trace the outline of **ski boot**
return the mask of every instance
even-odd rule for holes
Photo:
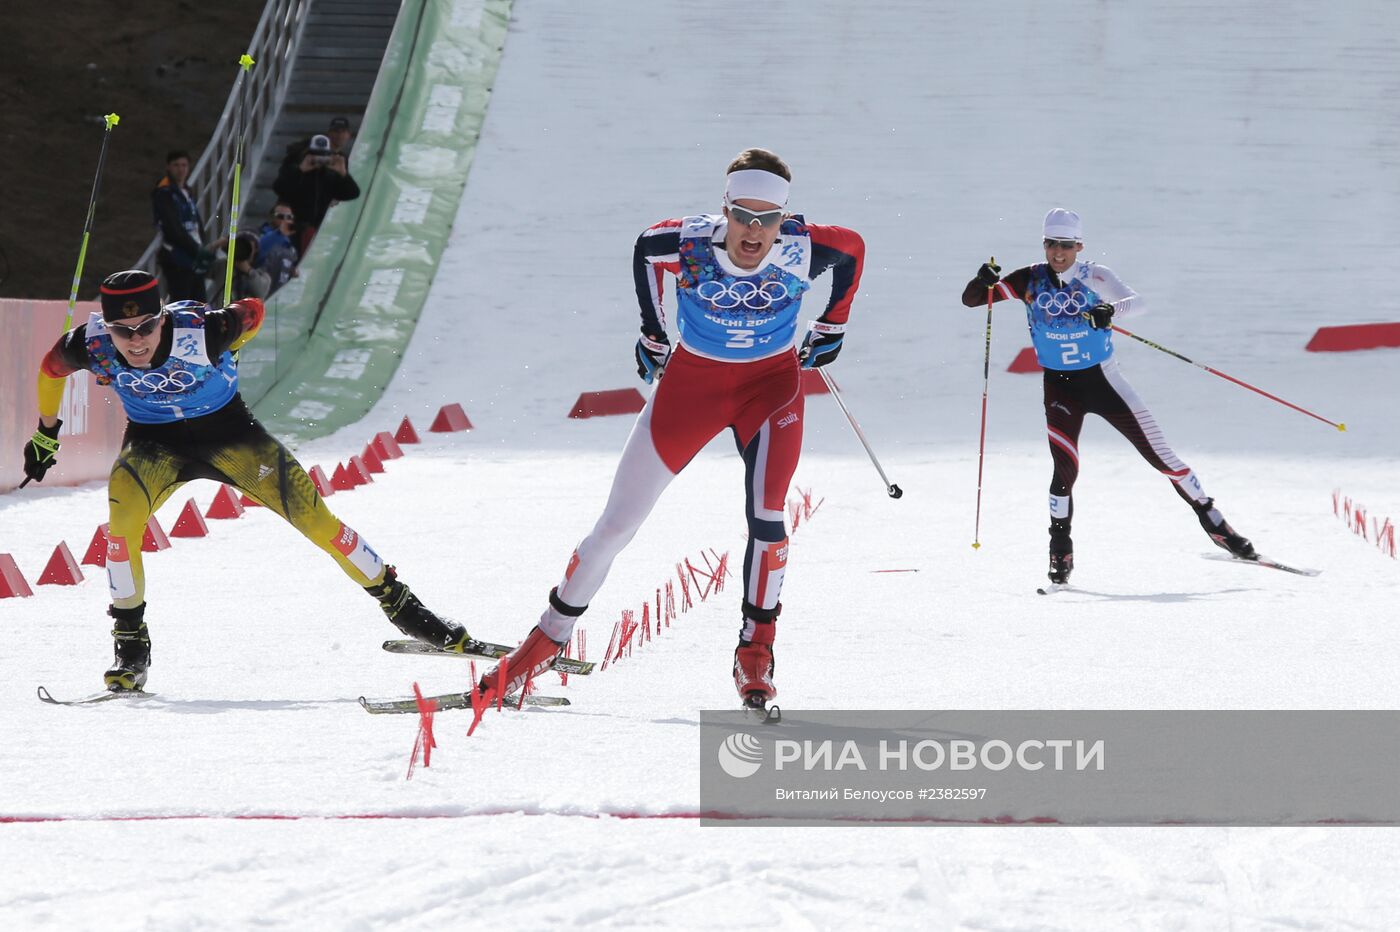
[[[104,683],[107,689],[113,692],[141,692],[146,682],[150,658],[150,642],[146,625],[143,618],[146,605],[143,603],[135,608],[123,609],[112,606],[107,612],[114,620],[112,635],[114,639],[114,664],[104,675]]]
[[[1048,578],[1053,585],[1066,585],[1073,568],[1073,547],[1067,523],[1052,519],[1050,531],[1049,562]]]
[[[1049,559],[1048,579],[1051,583],[1057,585],[1066,585],[1073,568],[1073,553],[1058,553],[1051,552]]]
[[[1233,529],[1225,520],[1219,510],[1214,507],[1212,499],[1208,499],[1203,503],[1195,506],[1198,518],[1204,530],[1215,544],[1228,552],[1237,559],[1250,561],[1258,559],[1258,555],[1252,543]]]
[[[499,664],[481,678],[477,686],[478,694],[490,704],[501,698],[519,696],[527,683],[550,669],[568,642],[553,642],[537,625],[531,631],[523,643],[501,660]]]
[[[394,567],[386,566],[383,580],[379,585],[366,587],[366,591],[376,599],[391,623],[406,635],[440,650],[457,653],[465,653],[473,642],[463,626],[442,619],[426,608],[405,584],[399,581]]]
[[[744,709],[767,720],[776,720],[777,708],[769,709],[768,703],[778,695],[773,679],[775,666],[772,645],[775,638],[776,618],[782,609],[780,603],[771,610],[764,610],[745,601],[744,606],[744,622],[734,656],[733,677]]]

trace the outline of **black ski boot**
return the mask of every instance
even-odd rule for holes
[[[150,642],[146,625],[143,619],[146,606],[144,602],[135,608],[123,609],[112,606],[107,613],[115,620],[112,635],[114,639],[114,665],[104,675],[104,683],[107,689],[114,692],[142,691],[147,679],[148,668],[150,664]]]
[[[383,582],[376,586],[366,587],[366,591],[378,600],[388,619],[404,634],[440,650],[462,653],[472,641],[463,626],[442,619],[426,608],[405,584],[399,581],[394,567],[386,566]]]
[[[1252,543],[1233,529],[1225,520],[1219,510],[1214,507],[1212,498],[1205,502],[1194,506],[1201,525],[1213,542],[1236,558],[1243,560],[1257,560],[1258,555]]]
[[[1066,585],[1073,568],[1072,540],[1070,536],[1068,521],[1053,518],[1050,530],[1049,563],[1048,577],[1051,583],[1058,585]]]

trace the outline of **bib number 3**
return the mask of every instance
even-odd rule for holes
[[[754,330],[730,329],[727,332],[730,338],[724,345],[729,348],[750,348],[754,346]]]

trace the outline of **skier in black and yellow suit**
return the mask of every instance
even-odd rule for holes
[[[110,519],[107,558],[116,660],[104,677],[109,690],[139,690],[145,685],[151,645],[144,617],[146,605],[140,544],[150,515],[184,482],[202,477],[230,484],[283,517],[340,565],[344,572],[378,599],[390,620],[406,634],[439,648],[461,651],[468,640],[465,629],[430,612],[358,534],[330,511],[297,459],[255,419],[239,395],[237,365],[233,353],[258,333],[265,312],[261,301],[248,298],[218,310],[191,300],[160,306],[156,279],[146,271],[132,270],[111,274],[101,286],[101,312],[62,336],[42,361],[38,381],[40,423],[25,449],[25,473],[41,481],[59,449],[59,409],[66,375],[87,368],[115,389],[129,420],[123,444],[109,478]]]

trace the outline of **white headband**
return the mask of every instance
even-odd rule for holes
[[[759,168],[732,172],[727,175],[726,188],[726,201],[731,202],[741,199],[756,199],[782,206],[786,206],[790,183],[779,175]]]

